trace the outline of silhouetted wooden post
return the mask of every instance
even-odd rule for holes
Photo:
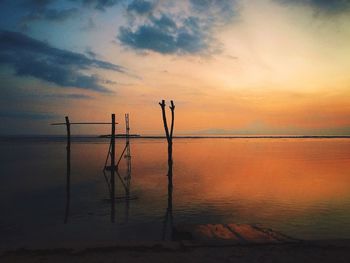
[[[174,114],[175,106],[172,100],[171,101],[170,109],[171,111],[171,118],[172,116],[171,122],[170,133],[168,128],[165,110],[165,100],[161,100],[163,101],[158,104],[161,106],[162,111],[162,115],[165,132],[168,144],[168,198],[168,202],[167,209],[163,226],[163,240],[167,239],[166,238],[166,236],[168,221],[170,224],[170,235],[172,239],[173,221],[173,206],[172,202],[173,188],[173,183],[172,179],[173,173],[173,168],[172,147],[173,143],[172,142],[173,137],[174,121]]]
[[[114,222],[115,218],[115,114],[112,114],[111,119],[112,117],[112,121],[111,123],[112,127],[111,132],[111,175],[111,221]]]
[[[71,140],[70,125],[69,117],[67,115],[65,118],[67,133],[67,150],[70,149]]]
[[[67,150],[66,159],[67,166],[66,169],[66,205],[64,223],[66,224],[68,221],[69,212],[70,196],[70,177],[71,165],[70,158],[71,160],[70,153],[70,147],[71,143],[70,132],[70,125],[69,118],[70,117],[66,116],[65,119],[67,131],[67,141],[66,152]]]
[[[172,119],[171,122],[171,126],[169,138],[168,147],[168,175],[171,180],[170,183],[170,184],[172,188],[172,184],[173,166],[172,149],[173,143],[172,141],[173,137],[174,119],[174,112],[175,106],[172,100],[171,101],[171,107],[170,105]],[[171,191],[172,193],[172,190]]]
[[[172,188],[172,176],[173,174],[172,169],[173,165],[172,152],[172,141],[173,137],[174,121],[174,114],[175,106],[172,100],[171,101],[171,105],[170,107],[172,119],[171,122],[171,128],[169,133],[166,116],[165,109],[165,100],[161,100],[163,101],[158,104],[161,106],[162,111],[162,115],[165,132],[168,144],[168,174],[167,174],[169,178],[169,184]]]
[[[125,114],[125,125],[126,131],[125,129],[126,137],[126,153],[125,157],[127,162],[127,167],[126,184],[125,188],[126,190],[126,194],[125,219],[127,223],[129,219],[130,198],[130,194],[131,174],[131,160],[130,141],[130,134],[129,117],[129,113]]]
[[[112,211],[111,216],[112,222],[114,222],[115,196],[115,173],[116,169],[115,156],[115,125],[117,124],[115,121],[115,114],[112,114],[112,122],[70,122],[68,116],[65,117],[65,122],[59,123],[51,123],[51,125],[66,125],[67,133],[67,147],[66,145],[67,153],[67,184],[66,189],[67,198],[66,209],[66,213],[64,222],[66,223],[68,219],[69,206],[70,194],[70,167],[71,169],[70,154],[71,139],[70,126],[72,125],[108,125],[112,124],[111,141],[110,146],[104,168],[103,172],[110,167],[107,166],[109,156],[111,159],[111,167],[110,165],[111,173],[111,188],[110,192],[111,200],[111,207]]]

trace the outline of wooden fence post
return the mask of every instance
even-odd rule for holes
[[[66,206],[65,213],[64,224],[67,224],[69,215],[70,199],[70,183],[71,163],[71,142],[70,123],[68,115],[67,117],[66,115],[65,120],[67,132],[67,136],[66,155],[66,166],[67,164],[66,171]]]
[[[115,114],[112,114],[111,117],[111,123],[112,127],[111,132],[111,168],[110,166],[111,172],[111,220],[114,224],[115,218],[115,167],[116,169],[115,164]]]

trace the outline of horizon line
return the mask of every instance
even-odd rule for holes
[[[200,135],[196,134],[190,135],[176,135],[172,137],[175,139],[201,139],[199,138],[208,139],[214,139],[219,138],[217,139],[233,138],[231,139],[238,138],[248,139],[250,138],[254,139],[255,138],[350,138],[350,135],[243,135],[245,134],[239,135],[222,135],[218,134],[206,135]],[[9,135],[3,134],[5,135],[0,135],[0,138],[21,138],[19,137],[26,138],[24,137],[31,138],[39,137],[43,138],[66,137],[66,134],[13,134]],[[75,135],[71,135],[72,138],[90,138],[105,139],[110,137],[109,133],[104,135],[98,134],[77,134]],[[155,135],[137,135],[133,134],[128,138],[133,139],[161,139],[166,138],[166,136],[157,134]],[[116,134],[116,139],[125,138],[125,134]]]

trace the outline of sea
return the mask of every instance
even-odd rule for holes
[[[350,138],[304,137],[238,137],[187,137],[173,138],[173,173],[171,194],[169,188],[167,142],[162,137],[130,138],[129,147],[125,138],[116,139],[116,162],[118,167],[112,176],[111,169],[103,169],[110,164],[110,139],[96,136],[85,136],[73,137],[68,155],[65,136],[2,136],[0,140],[0,249],[5,250],[24,248],[50,248],[83,246],[93,247],[109,245],[118,242],[172,240],[172,230],[182,224],[251,224],[264,226],[294,238],[306,240],[350,239]]]

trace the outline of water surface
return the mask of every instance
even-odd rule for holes
[[[350,238],[350,139],[284,138],[252,138],[230,139],[201,138],[197,139],[174,139],[173,224],[186,223],[244,223],[261,224],[294,237],[305,239],[327,239]],[[125,201],[125,189],[120,179],[116,177],[116,201],[114,214],[115,222],[111,222],[112,211],[108,186],[102,171],[109,145],[108,139],[79,138],[74,140],[71,147],[71,172],[68,191],[67,186],[65,141],[57,138],[0,140],[0,170],[0,245],[2,249],[24,247],[54,247],[80,244],[95,246],[122,240],[160,240],[170,229],[169,222],[165,221],[168,204],[167,169],[167,147],[164,139],[131,139],[132,170],[130,185],[130,198]],[[122,158],[119,173],[123,181],[126,176],[126,160]],[[124,147],[124,139],[117,139],[117,156]]]

